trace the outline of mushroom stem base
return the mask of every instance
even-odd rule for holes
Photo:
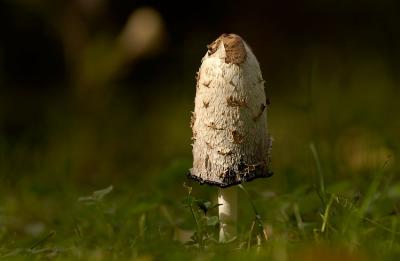
[[[220,227],[219,242],[227,242],[234,239],[237,234],[237,197],[238,192],[237,190],[237,186],[226,188],[219,188],[218,193],[219,214]]]

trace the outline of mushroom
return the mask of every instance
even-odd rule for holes
[[[267,123],[266,114],[268,102],[264,89],[264,82],[258,62],[250,48],[242,38],[235,34],[223,34],[209,45],[197,75],[195,106],[191,121],[191,125],[193,133],[193,166],[188,175],[191,178],[201,183],[219,186],[218,196],[220,228],[220,242],[226,242],[232,240],[236,237],[237,204],[237,185],[258,178],[272,176],[269,166],[271,146],[271,139],[267,131]]]

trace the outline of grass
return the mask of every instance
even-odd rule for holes
[[[251,260],[267,258],[275,260],[318,260],[322,258],[336,260],[341,257],[347,260],[393,260],[400,253],[397,200],[400,196],[399,184],[384,179],[391,173],[384,165],[368,174],[358,192],[349,186],[352,177],[339,181],[325,183],[316,146],[312,145],[309,153],[314,157],[319,182],[304,182],[300,185],[288,187],[286,192],[277,192],[270,186],[260,190],[261,186],[257,182],[241,185],[239,234],[237,239],[227,244],[218,243],[218,220],[214,202],[216,189],[187,183],[182,177],[174,187],[178,191],[172,193],[169,188],[155,187],[150,184],[158,184],[154,179],[148,182],[146,191],[132,183],[122,183],[84,194],[72,181],[61,184],[53,183],[49,180],[27,179],[2,190],[0,220],[0,255],[5,260],[34,260],[42,258],[60,260],[132,260],[223,259],[240,260],[244,258]],[[176,166],[174,175],[182,176],[188,166],[183,161]],[[259,180],[262,185],[268,184],[267,180]]]

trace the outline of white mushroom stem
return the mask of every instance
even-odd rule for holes
[[[226,188],[219,188],[218,193],[219,215],[220,227],[219,242],[227,242],[235,238],[237,234],[237,203],[238,199],[237,186]]]

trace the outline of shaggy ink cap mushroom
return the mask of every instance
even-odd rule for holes
[[[203,183],[214,185],[224,188],[263,177],[270,177],[272,173],[269,168],[271,147],[271,139],[267,131],[267,101],[264,87],[264,83],[258,61],[245,41],[239,36],[235,34],[223,34],[208,46],[208,50],[204,57],[196,78],[197,80],[195,106],[191,121],[191,125],[193,133],[193,167],[188,175],[191,178]]]

